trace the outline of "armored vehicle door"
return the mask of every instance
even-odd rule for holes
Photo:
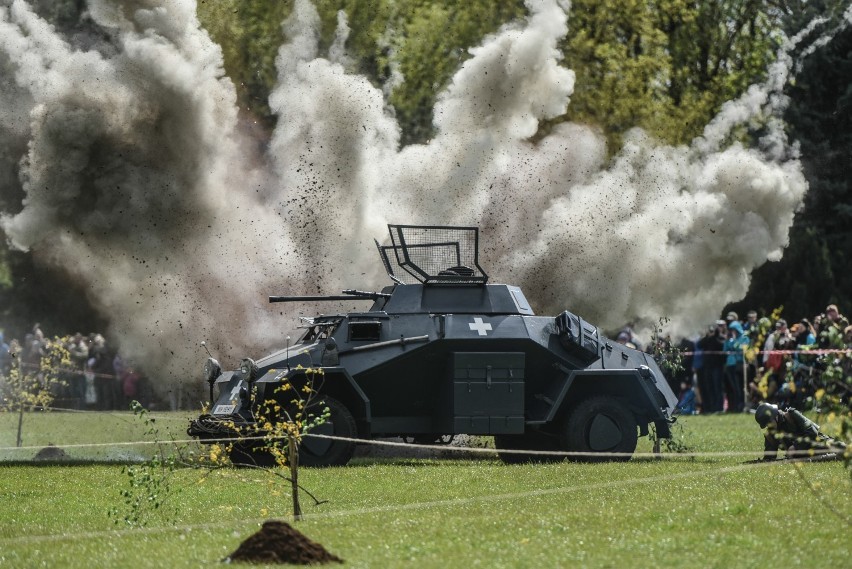
[[[453,384],[452,396],[454,429],[454,433],[479,434],[503,434],[522,433],[524,429],[524,382],[525,354],[521,352],[514,353],[510,352],[454,352],[451,359]]]

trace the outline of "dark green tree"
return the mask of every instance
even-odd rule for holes
[[[823,30],[837,24],[849,1],[837,0],[574,0],[569,21],[569,32],[561,45],[566,65],[577,72],[577,86],[566,116],[559,118],[595,125],[606,135],[615,151],[625,130],[640,125],[657,138],[672,143],[689,142],[724,103],[761,78],[779,43],[779,29],[792,36],[818,15],[834,18]],[[852,205],[847,170],[851,154],[849,30],[804,60],[803,68],[788,93],[792,100],[787,116],[791,138],[799,141],[811,189],[791,235],[791,243],[781,263],[769,263],[755,273],[752,291],[737,307],[774,307],[783,304],[794,315],[813,314],[831,301],[850,307],[850,220]],[[321,50],[332,43],[339,10],[345,10],[351,30],[346,46],[355,71],[382,86],[399,71],[405,81],[395,84],[388,97],[403,131],[403,144],[426,141],[433,134],[432,114],[435,98],[470,54],[468,49],[507,22],[525,16],[523,0],[496,3],[488,0],[315,0],[321,21]],[[284,37],[282,23],[292,10],[293,0],[201,0],[198,4],[198,19],[222,48],[226,72],[236,85],[241,113],[269,133],[276,123],[266,102],[278,78],[274,61]],[[25,254],[2,251],[0,255],[0,318],[8,327],[22,319],[48,321],[56,307],[49,300],[71,289],[79,299],[86,293],[68,284],[66,276],[38,266]],[[75,28],[95,26],[85,18],[84,0],[33,0],[32,5],[70,39]],[[20,207],[20,189],[15,183],[16,165],[0,163],[0,209],[13,213]],[[56,312],[72,317],[66,306]],[[77,326],[90,327],[86,318]]]
[[[751,288],[746,298],[732,306],[743,310],[754,307],[761,307],[767,310],[784,305],[784,315],[792,318],[809,317],[822,312],[827,304],[835,303],[847,314],[852,311],[852,185],[849,174],[852,160],[852,26],[837,34],[832,41],[801,60],[802,68],[787,92],[791,100],[785,116],[790,137],[800,144],[802,162],[809,186],[803,209],[797,214],[788,247],[781,261],[766,264],[754,273]],[[832,7],[811,5],[808,11],[790,17],[791,31],[801,29],[815,10],[818,15],[832,14]],[[831,24],[821,29],[831,29]]]
[[[263,127],[270,130],[274,125],[274,120],[270,113],[267,98],[276,81],[275,58],[279,47],[285,40],[282,23],[292,10],[292,0],[280,0],[271,2],[267,0],[202,0],[198,5],[198,17],[204,27],[222,48],[225,70],[237,88],[238,103],[242,114],[259,120]]]

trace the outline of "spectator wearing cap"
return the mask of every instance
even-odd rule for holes
[[[747,314],[746,321],[742,323],[743,330],[744,334],[749,336],[750,338],[754,339],[754,338],[758,332],[757,319],[758,315],[756,311],[750,310]]]
[[[795,323],[791,328],[791,334],[793,338],[793,345],[795,350],[797,350],[793,357],[793,366],[794,370],[798,369],[802,366],[811,366],[815,361],[816,356],[803,353],[808,351],[816,346],[816,335],[813,327],[807,318],[803,318],[800,322]]]
[[[737,313],[733,311],[730,311],[726,316],[725,320],[728,327],[730,327],[731,322],[739,322],[739,318]]]
[[[831,304],[826,307],[824,315],[820,315],[817,327],[816,334],[821,348],[838,348],[842,346],[844,330],[850,325],[848,319],[840,313],[836,305]]]
[[[629,347],[642,351],[642,346],[638,338],[634,332],[631,324],[627,324],[624,328],[622,328],[618,336],[618,341]],[[627,338],[624,341],[620,338]]]
[[[847,318],[841,314],[840,314],[837,306],[833,304],[827,306],[825,316],[830,322],[835,325],[842,326],[845,330],[845,327],[849,326],[849,322]]]
[[[630,348],[636,348],[636,346],[631,340],[631,335],[627,330],[623,330],[617,335],[616,340],[617,342]]]
[[[792,349],[793,343],[793,339],[785,319],[780,319],[776,321],[774,332],[768,336],[764,349],[767,352],[786,350]],[[780,366],[771,364],[771,359],[773,355],[782,355],[778,354],[767,353],[764,360],[767,367],[778,369]]]

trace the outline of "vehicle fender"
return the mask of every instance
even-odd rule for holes
[[[568,409],[575,403],[588,397],[598,395],[610,395],[625,402],[636,416],[644,435],[647,431],[647,423],[652,420],[657,427],[658,434],[662,437],[670,437],[670,429],[667,415],[664,411],[665,401],[660,393],[660,396],[651,376],[643,377],[637,369],[618,370],[598,369],[567,370],[567,376],[558,395],[546,417],[546,422],[551,423],[564,411]]]
[[[323,367],[324,377],[322,384],[317,387],[319,392],[333,397],[345,405],[356,419],[359,436],[369,436],[371,429],[371,411],[370,400],[346,369],[342,367]]]

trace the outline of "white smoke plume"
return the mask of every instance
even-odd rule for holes
[[[397,149],[397,127],[384,110],[379,91],[334,63],[316,56],[316,34],[303,34],[279,55],[281,82],[271,100],[281,119],[270,154],[282,180],[295,180],[298,188],[321,183],[324,208],[314,210],[313,224],[350,237],[343,244],[315,243],[331,266],[370,266],[372,253],[365,243],[386,222],[477,224],[483,229],[486,270],[500,281],[520,283],[540,313],[555,313],[568,307],[604,327],[613,328],[633,319],[650,323],[663,315],[672,318],[674,333],[690,333],[716,318],[724,305],[745,295],[752,270],[770,259],[779,259],[807,186],[778,121],[766,121],[780,113],[786,101],[781,94],[792,62],[785,52],[771,68],[769,80],[727,104],[689,148],[660,145],[638,130],[629,134],[624,146],[608,164],[604,140],[591,129],[566,123],[533,145],[529,140],[542,120],[563,114],[573,90],[574,74],[560,65],[557,43],[567,32],[566,12],[556,1],[528,1],[530,16],[483,40],[440,97],[435,110],[436,137],[427,144]],[[770,126],[760,150],[726,143],[734,127],[761,119]],[[308,2],[297,2],[296,17],[317,20]]]
[[[845,30],[852,22],[852,4],[849,4],[841,15],[837,24],[833,27],[825,31],[807,46],[799,52],[795,68],[796,73],[801,72],[805,59],[819,49],[830,43],[837,34]],[[792,45],[796,45],[820,26],[831,21],[829,17],[817,17],[790,40]]]
[[[0,0],[0,69],[11,69],[14,85],[0,88],[0,151],[13,154],[23,137],[29,145],[20,159],[25,202],[19,214],[3,216],[2,227],[14,244],[88,282],[92,300],[109,316],[123,351],[147,363],[149,374],[164,381],[197,380],[198,342],[204,338],[225,356],[224,364],[278,342],[293,322],[265,306],[266,294],[332,293],[387,284],[371,240],[384,236],[386,222],[480,225],[484,266],[494,281],[520,284],[540,314],[570,309],[604,328],[668,315],[679,332],[693,332],[747,290],[750,272],[769,258],[779,258],[807,185],[777,121],[759,150],[724,143],[733,126],[779,113],[789,58],[780,58],[768,82],[727,105],[691,147],[668,147],[635,130],[610,162],[602,136],[582,125],[562,124],[538,142],[530,142],[541,121],[564,113],[576,78],[561,64],[557,43],[567,32],[567,6],[552,0],[528,0],[529,16],[486,38],[454,76],[435,108],[436,135],[429,143],[399,148],[400,131],[381,89],[348,71],[343,45],[348,29],[342,16],[330,58],[318,53],[319,18],[308,0],[298,0],[285,28],[290,39],[277,56],[279,82],[269,101],[279,119],[266,156],[246,156],[240,149],[254,146],[240,139],[233,86],[224,75],[220,50],[199,26],[191,0],[89,1],[91,18],[111,36],[115,50],[79,50],[64,41],[20,0]],[[24,93],[25,109],[4,106],[15,93]]]
[[[254,307],[265,304],[256,291],[286,282],[285,264],[292,249],[271,212],[259,207],[258,186],[265,183],[262,175],[247,171],[235,137],[236,115],[234,87],[223,74],[220,49],[197,24],[193,2],[90,2],[91,14],[96,23],[114,35],[115,54],[108,58],[95,51],[79,51],[65,42],[21,0],[0,7],[0,52],[9,60],[14,84],[29,95],[28,149],[22,159],[22,183],[26,196],[22,212],[2,217],[2,227],[14,245],[64,269],[87,284],[92,301],[110,318],[114,335],[122,339],[121,351],[164,379],[177,381],[198,376],[199,341],[206,338],[223,350],[254,348],[268,332],[267,312]],[[16,125],[20,113],[3,110],[2,123]],[[234,333],[221,334],[226,324]]]

